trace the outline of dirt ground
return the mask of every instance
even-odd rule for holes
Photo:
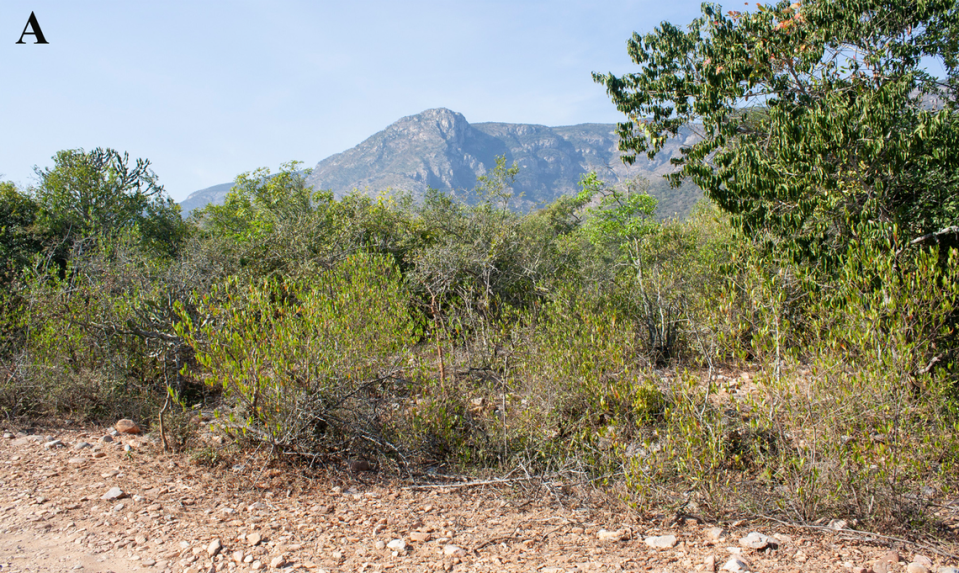
[[[0,571],[177,572],[304,570],[311,572],[534,571],[552,573],[623,571],[700,572],[747,570],[758,572],[843,571],[851,573],[905,571],[952,571],[959,560],[933,551],[957,554],[957,543],[928,547],[763,522],[717,525],[689,519],[645,520],[615,503],[586,503],[581,498],[518,493],[505,486],[403,482],[368,473],[331,472],[309,480],[280,470],[238,465],[212,469],[194,463],[185,455],[164,454],[147,438],[121,435],[104,444],[105,429],[46,429],[33,434],[8,432],[0,442]],[[745,547],[741,540],[754,531],[766,536],[764,550]]]

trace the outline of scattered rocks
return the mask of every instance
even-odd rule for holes
[[[752,532],[740,539],[739,544],[743,547],[757,550],[761,550],[769,548],[775,550],[778,546],[778,541],[774,538],[765,535],[758,532]]]
[[[114,427],[117,432],[123,434],[131,434],[135,435],[141,433],[141,429],[136,423],[131,420],[127,419],[121,419],[116,423]]]
[[[120,499],[126,497],[126,493],[122,491],[119,487],[113,487],[108,490],[101,498],[103,500],[110,501]]]
[[[663,536],[653,536],[645,538],[644,542],[647,546],[655,548],[664,549],[675,547],[678,541],[675,535],[665,535]]]

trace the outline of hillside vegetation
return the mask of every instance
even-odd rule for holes
[[[599,76],[622,111],[651,121],[621,125],[624,149],[647,152],[683,121],[702,120],[708,137],[684,151],[682,170],[710,196],[685,220],[660,220],[644,179],[610,186],[593,173],[582,179],[580,191],[525,213],[510,209],[518,168],[500,156],[465,201],[432,190],[419,202],[408,196],[317,193],[296,164],[240,175],[223,205],[210,205],[182,223],[146,163],[109,150],[61,152],[33,190],[2,185],[0,248],[4,257],[0,405],[5,416],[109,421],[128,416],[161,434],[165,448],[191,448],[193,405],[215,406],[232,443],[215,460],[241,448],[262,447],[303,469],[358,457],[405,476],[430,470],[547,476],[554,480],[622,485],[630,503],[708,516],[765,515],[801,522],[843,518],[863,528],[936,529],[936,510],[959,486],[959,388],[956,327],[959,298],[955,148],[942,147],[959,133],[954,97],[936,111],[920,106],[922,92],[954,85],[916,72],[915,44],[956,62],[935,34],[956,24],[954,5],[886,3],[880,32],[862,36],[863,10],[882,3],[833,2],[775,6],[746,15],[722,15],[710,7],[688,35],[669,25],[631,43],[631,53],[644,70],[634,77]],[[828,51],[865,36],[885,51],[860,70],[828,66]],[[751,81],[781,90],[756,109],[737,106]],[[678,83],[666,56],[693,65]],[[775,53],[750,53],[773,44]]]

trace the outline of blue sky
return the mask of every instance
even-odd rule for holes
[[[600,85],[592,83],[590,71],[625,73],[634,69],[624,46],[633,31],[647,32],[663,20],[685,25],[699,14],[699,0],[443,1],[388,2],[163,0],[154,2],[131,0],[98,1],[4,0],[0,7],[0,178],[26,186],[34,183],[33,165],[52,166],[51,157],[60,149],[110,147],[149,159],[169,194],[179,201],[195,190],[234,179],[241,172],[297,159],[311,166],[327,156],[348,149],[398,119],[437,106],[462,112],[470,122],[494,121],[564,125],[591,122],[615,122],[621,119]],[[35,13],[49,45],[15,45],[31,12]]]

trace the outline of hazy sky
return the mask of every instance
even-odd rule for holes
[[[54,153],[61,149],[110,147],[149,159],[168,192],[178,201],[197,189],[232,180],[238,173],[295,159],[312,166],[319,160],[352,147],[401,117],[443,106],[462,113],[471,122],[496,121],[560,125],[621,120],[601,85],[592,83],[590,71],[624,73],[633,69],[624,45],[633,31],[646,32],[663,20],[686,25],[699,14],[699,0],[509,1],[460,0],[402,2],[158,0],[150,1],[2,0],[0,6],[0,178],[26,186],[34,183],[33,165],[51,166]],[[49,45],[15,44],[33,11]]]

